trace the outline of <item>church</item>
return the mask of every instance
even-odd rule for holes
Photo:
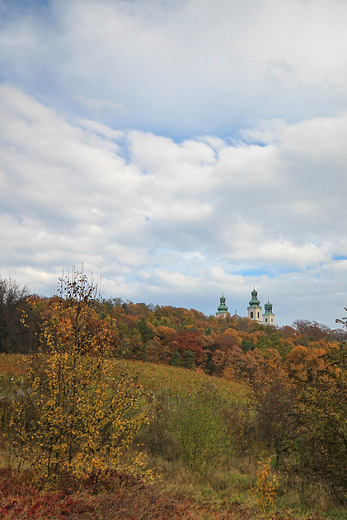
[[[272,305],[269,301],[265,305],[265,311],[262,315],[262,307],[260,306],[260,302],[257,297],[258,294],[254,287],[251,293],[251,299],[247,308],[247,316],[250,320],[255,321],[260,324],[267,326],[275,326],[275,315],[272,309]],[[217,309],[216,316],[222,318],[229,314],[228,308],[226,304],[226,299],[223,293],[220,299],[220,304]]]

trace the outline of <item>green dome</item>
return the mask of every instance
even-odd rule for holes
[[[265,304],[264,308],[265,306],[265,313],[272,313],[272,305],[269,301]]]
[[[257,298],[257,291],[254,289],[251,293],[252,298],[249,302],[249,306],[258,306],[260,305],[260,301]]]
[[[222,296],[220,298],[220,304],[217,309],[217,314],[225,313],[228,312],[228,308],[225,303],[226,299],[222,293]]]

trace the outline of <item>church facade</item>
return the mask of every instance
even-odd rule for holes
[[[251,299],[247,308],[247,317],[252,321],[256,321],[256,322],[265,326],[275,326],[275,315],[273,312],[273,308],[272,304],[268,301],[264,306],[265,310],[262,315],[262,308],[258,299],[258,294],[255,287],[251,293]],[[231,314],[228,312],[228,308],[226,304],[226,299],[223,293],[220,299],[220,304],[217,309],[216,316],[220,318],[226,317],[226,316]]]

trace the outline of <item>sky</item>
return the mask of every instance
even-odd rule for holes
[[[335,327],[335,319],[344,316],[347,303],[347,245],[346,222],[347,169],[347,1],[335,0],[0,0],[0,276],[13,278],[39,295],[50,296],[63,269],[79,268],[83,262],[86,274],[102,278],[104,297],[198,309],[208,315],[215,313],[223,290],[230,312],[245,317],[251,290],[256,287],[262,306],[270,298],[278,325],[291,325],[295,319],[307,319]]]

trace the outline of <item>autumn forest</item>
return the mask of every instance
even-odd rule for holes
[[[287,327],[265,327],[246,318],[206,316],[197,310],[130,302],[118,298],[104,299],[83,272],[74,272],[59,279],[56,294],[50,298],[33,295],[13,280],[0,279],[0,518],[156,519],[247,519],[260,518],[280,520],[346,518],[347,474],[347,345],[346,318],[337,317],[338,330],[300,318]]]

